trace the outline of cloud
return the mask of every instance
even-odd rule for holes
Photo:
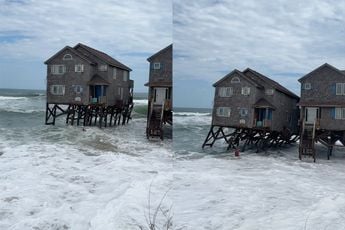
[[[229,72],[235,68],[240,69],[250,67],[279,81],[287,84],[286,86],[298,93],[299,87],[297,79],[325,62],[340,68],[345,68],[345,0],[308,0],[304,1],[294,0],[279,0],[275,1],[253,0],[237,1],[233,0],[215,1],[208,0],[192,1],[175,0],[174,5],[174,50],[175,54],[174,65],[174,76],[175,84],[179,84],[179,80],[194,79],[200,79],[211,82],[209,90],[212,90],[211,84],[224,76],[223,71]],[[292,78],[288,80],[283,80],[290,75],[286,73],[291,73]],[[295,72],[302,74],[296,76]]]
[[[35,0],[0,0],[0,54],[6,54],[6,59],[12,59],[19,62],[27,59],[36,60],[42,62],[67,45],[73,46],[80,42],[105,52],[132,68],[134,77],[138,78],[142,85],[148,77],[148,66],[146,58],[168,45],[172,42],[172,0],[128,0],[124,1],[116,0],[89,1],[85,0],[61,0],[57,1]],[[144,58],[143,54],[150,54]],[[142,91],[146,88],[142,87]]]

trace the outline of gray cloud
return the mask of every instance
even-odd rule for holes
[[[116,0],[89,1],[85,0],[61,0],[57,1],[35,0],[0,0],[0,35],[12,31],[10,38],[0,40],[0,54],[6,54],[7,59],[12,59],[19,62],[28,59],[44,61],[63,47],[67,45],[74,45],[79,42],[84,43],[109,54],[132,68],[139,79],[139,84],[143,84],[147,78],[148,66],[146,59],[142,54],[147,53],[151,55],[172,42],[172,0],[128,0],[124,1]]]
[[[280,0],[276,1],[254,0],[234,1],[236,0],[213,1],[209,0],[193,1],[175,0],[174,5],[174,49],[175,53],[174,66],[174,73],[175,85],[181,80],[193,78],[209,81],[211,91],[211,83],[222,77],[220,73],[226,70],[230,71],[235,68],[242,69],[250,67],[271,77],[298,93],[299,86],[297,80],[302,75],[322,64],[327,62],[340,68],[345,68],[345,13],[345,0],[308,0],[304,1],[294,0]],[[287,73],[291,73],[291,78],[287,78]],[[301,72],[300,76],[295,75]],[[179,103],[178,99],[174,101]]]

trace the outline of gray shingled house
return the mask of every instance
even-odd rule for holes
[[[303,155],[311,155],[315,158],[314,142],[318,141],[326,145],[329,149],[328,159],[331,154],[333,145],[338,140],[345,144],[345,71],[336,68],[329,64],[325,63],[319,67],[299,79],[301,86],[301,99],[299,103],[300,108],[301,126],[300,157]]]
[[[146,133],[148,138],[152,136],[158,136],[163,140],[164,125],[167,124],[172,125],[172,50],[173,46],[172,44],[154,54],[146,60],[150,63],[149,80],[145,85],[149,87],[148,96],[148,109],[147,126]],[[171,133],[166,133],[165,137],[166,136],[171,136]],[[171,128],[167,131],[171,132]]]
[[[47,65],[47,109],[46,124],[52,115],[55,123],[56,110],[56,106],[61,105],[92,105],[113,106],[117,105],[119,107],[127,106],[132,103],[133,97],[133,80],[130,80],[130,68],[111,57],[105,53],[80,43],[73,47],[66,46],[55,54],[44,63]],[[67,111],[62,111],[61,107],[57,107],[63,114]]]
[[[225,76],[214,84],[215,92],[211,128],[204,142],[203,147],[208,146],[212,147],[215,141],[219,139],[224,139],[229,145],[228,150],[230,147],[237,148],[241,139],[246,141],[244,146],[249,143],[255,143],[259,150],[259,145],[264,146],[279,145],[283,143],[290,143],[291,134],[298,134],[298,118],[299,114],[297,105],[299,97],[278,83],[263,75],[247,67],[244,71],[234,70]],[[230,133],[227,132],[228,128],[230,128]]]
[[[232,127],[265,128],[272,130],[281,131],[284,126],[293,131],[297,131],[297,118],[298,112],[297,104],[299,97],[278,83],[259,73],[249,68],[243,71],[235,70],[228,74],[213,85],[215,88],[215,94],[212,121],[212,125]]]

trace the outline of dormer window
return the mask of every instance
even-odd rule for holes
[[[70,54],[66,54],[63,56],[63,60],[72,60],[72,55]]]
[[[273,95],[274,93],[274,89],[266,89],[265,92],[266,95]]]
[[[107,65],[100,65],[98,69],[100,70],[98,71],[107,71]]]
[[[161,69],[161,63],[157,62],[155,63],[153,63],[153,69],[156,70]]]
[[[240,83],[240,81],[239,77],[234,77],[231,79],[231,83]]]
[[[310,90],[311,88],[311,83],[304,83],[304,89],[306,90]]]

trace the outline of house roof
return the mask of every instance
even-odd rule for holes
[[[304,76],[297,81],[301,82],[310,77],[316,72],[320,70],[321,69],[325,68],[329,68],[345,76],[345,72],[344,70],[340,70],[333,66],[327,63],[325,63]]]
[[[245,75],[240,71],[236,69],[233,70],[233,71],[226,75],[222,78],[213,84],[214,87],[216,87],[225,80],[230,77],[234,74],[236,73],[237,74],[244,78],[250,82],[255,86],[257,87],[261,87],[257,82]]]
[[[75,55],[76,55],[85,60],[91,64],[95,64],[94,63],[91,59],[87,57],[77,50],[76,50],[73,48],[69,46],[66,46],[63,48],[47,60],[43,63],[46,64],[47,64],[56,57],[66,50],[67,50]]]
[[[76,48],[81,47],[83,48],[92,54],[96,56],[108,64],[119,68],[122,69],[129,70],[127,71],[132,71],[132,69],[131,69],[125,65],[121,63],[107,54],[105,53],[90,47],[85,45],[81,43],[79,43],[72,49],[78,49]]]
[[[155,57],[167,51],[168,50],[173,48],[173,44],[170,44],[170,45],[166,47],[154,54],[148,58],[147,57],[147,61],[149,61],[149,62]]]
[[[101,75],[95,74],[87,84],[90,85],[110,85],[110,83],[100,76]]]
[[[271,108],[275,110],[276,108],[276,107],[265,99],[264,98],[260,98],[253,106],[255,108]]]
[[[261,85],[260,81],[264,82],[269,85],[276,90],[281,92],[293,98],[299,99],[299,97],[283,86],[281,85],[277,82],[267,77],[262,74],[255,71],[249,68],[248,68],[243,71],[244,75],[247,72],[251,72],[257,77],[256,79],[250,76],[252,79],[257,81],[259,85]]]

